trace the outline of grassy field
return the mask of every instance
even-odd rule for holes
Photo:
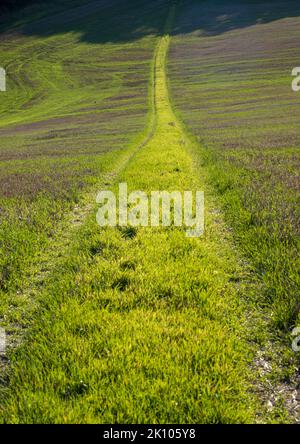
[[[54,4],[43,12],[45,17],[36,18],[38,7],[30,7],[22,16],[22,27],[16,16],[10,26],[2,26],[3,32],[0,38],[0,65],[8,70],[8,92],[1,95],[0,110],[0,133],[1,141],[0,164],[0,206],[1,210],[0,245],[1,250],[0,269],[0,314],[8,323],[19,322],[27,312],[23,298],[15,296],[22,288],[28,279],[28,269],[40,268],[40,251],[48,248],[49,241],[54,236],[58,221],[64,218],[64,214],[76,205],[81,207],[87,192],[94,189],[120,166],[140,142],[148,120],[148,87],[154,47],[163,19],[156,16],[155,2],[148,6],[132,3],[131,7],[121,7],[119,2],[94,2],[87,6],[85,2],[77,2],[79,6],[74,8],[66,21],[66,10],[72,2],[65,1]],[[135,40],[129,32],[139,29],[140,21],[151,25],[152,33],[145,36],[137,33]],[[127,22],[133,11],[138,12],[139,20]],[[122,39],[121,26],[128,40]]]
[[[289,365],[280,369],[275,354],[270,364],[259,354],[269,339],[270,324],[275,332],[293,325],[297,315],[297,196],[287,180],[297,179],[297,116],[285,117],[298,98],[290,92],[290,72],[281,74],[283,65],[296,66],[296,41],[285,29],[285,21],[297,31],[296,11],[286,2],[266,16],[266,4],[250,2],[239,8],[236,2],[172,2],[72,1],[66,0],[41,9],[32,6],[1,27],[0,62],[9,72],[9,89],[0,105],[1,250],[0,320],[7,333],[9,346],[0,363],[0,423],[207,423],[295,422],[284,387],[278,385],[278,378],[291,386],[295,363],[285,342],[278,346]],[[181,227],[155,228],[128,227],[101,228],[96,224],[96,191],[106,188],[117,192],[119,182],[127,182],[129,190],[204,190],[206,228],[203,237],[190,239]],[[260,370],[271,365],[277,370],[270,376]],[[275,52],[282,48],[282,57],[275,62]],[[275,94],[279,106],[271,106]],[[264,387],[272,387],[272,396]]]
[[[35,315],[34,323],[26,342],[14,357],[9,389],[4,407],[4,420],[11,422],[85,422],[158,423],[203,422],[207,423],[246,422],[253,418],[255,401],[253,396],[246,391],[250,378],[246,365],[251,355],[248,344],[239,338],[244,337],[242,304],[238,298],[239,292],[232,276],[238,276],[246,281],[244,270],[231,250],[230,241],[222,224],[215,224],[208,211],[209,222],[205,239],[191,241],[180,228],[150,230],[145,228],[127,230],[111,229],[100,231],[96,224],[94,215],[77,233],[79,240],[41,290],[39,309]],[[166,35],[157,47],[155,67],[155,133],[145,147],[136,154],[117,179],[129,183],[130,188],[148,191],[155,189],[193,189],[204,185],[198,179],[193,160],[188,152],[189,142],[170,108],[165,73],[165,60],[170,39]]]
[[[262,305],[266,305],[275,327],[287,331],[299,321],[299,271],[299,223],[300,219],[299,206],[300,129],[297,108],[300,96],[291,90],[291,70],[299,65],[300,7],[297,1],[276,1],[272,3],[261,1],[215,1],[183,3],[174,29],[176,34],[172,42],[169,71],[171,87],[175,107],[186,125],[200,143],[199,148],[209,179],[221,199],[229,223],[234,229],[235,236],[248,256],[264,284],[259,299]]]

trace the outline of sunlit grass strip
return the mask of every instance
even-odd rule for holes
[[[137,14],[141,21],[145,15],[153,24],[153,33],[136,40],[110,42],[117,33],[116,25],[110,26],[104,39],[101,23],[103,2],[99,1],[97,10],[92,9],[84,18],[72,8],[73,26],[94,31],[95,43],[81,40],[79,33],[70,33],[63,19],[59,33],[47,34],[53,30],[46,22],[41,30],[41,35],[28,35],[25,31],[0,35],[0,65],[7,66],[9,74],[9,85],[6,93],[1,93],[0,112],[0,322],[10,332],[27,323],[29,307],[32,303],[30,294],[23,297],[24,290],[35,275],[40,275],[40,255],[46,253],[56,237],[58,227],[68,219],[68,214],[76,205],[82,207],[99,186],[107,181],[106,176],[115,176],[117,171],[143,141],[150,116],[148,112],[148,95],[149,73],[156,41],[155,26],[159,28],[162,18],[156,18],[151,5],[140,5]],[[106,22],[118,14],[118,22],[130,27],[127,23],[126,9],[115,9],[121,2],[107,2]],[[42,9],[49,20],[59,12],[61,20],[69,14],[64,8],[74,6],[71,1],[57,7],[44,5]],[[29,29],[34,28],[38,20],[25,11],[22,16]],[[86,2],[81,1],[82,5],[86,8]]]
[[[233,277],[240,276],[240,290],[243,286],[243,270],[238,262],[221,221],[215,223],[207,211],[206,235],[198,240],[187,239],[183,230],[173,227],[166,229],[139,229],[135,230],[99,229],[94,216],[78,231],[76,244],[70,249],[68,260],[64,260],[39,294],[40,308],[32,321],[26,341],[11,357],[12,365],[9,388],[2,406],[2,422],[53,422],[188,423],[221,423],[248,422],[252,420],[254,401],[249,391],[249,378],[247,364],[251,356],[244,337],[243,320],[244,316]],[[204,186],[195,169],[189,150],[194,150],[170,107],[165,70],[165,63],[170,37],[166,35],[161,39],[156,53],[155,74],[155,98],[156,130],[149,142],[133,157],[117,181],[127,181],[130,188],[148,191],[155,189],[192,189]]]

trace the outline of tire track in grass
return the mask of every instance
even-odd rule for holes
[[[27,281],[22,290],[17,292],[16,297],[19,301],[24,299],[24,306],[26,306],[26,319],[17,325],[13,325],[8,322],[0,318],[0,327],[6,327],[9,332],[7,339],[8,347],[15,347],[20,342],[27,324],[27,320],[37,308],[37,296],[41,287],[54,270],[67,254],[68,250],[72,245],[76,232],[85,222],[88,216],[93,210],[93,203],[96,190],[101,187],[107,187],[112,185],[117,177],[136,153],[145,146],[154,133],[155,125],[155,119],[154,114],[151,109],[148,119],[148,124],[143,134],[139,135],[136,139],[137,145],[133,144],[116,158],[112,158],[107,172],[100,179],[96,187],[86,193],[81,198],[80,204],[74,206],[73,210],[60,222],[52,239],[50,239],[46,249],[38,254],[32,262],[31,268],[27,270]],[[5,368],[8,360],[4,352],[0,356],[0,370]],[[152,83],[150,94],[151,102],[153,101],[153,93],[154,85]],[[13,300],[9,310],[14,310]],[[151,79],[151,83],[155,80]]]
[[[250,387],[249,364],[253,355],[246,340],[244,307],[239,294],[247,283],[247,271],[239,262],[221,218],[216,223],[208,201],[205,235],[198,239],[189,239],[182,228],[143,228],[122,230],[117,228],[98,229],[93,214],[78,232],[78,241],[71,252],[67,261],[61,265],[42,291],[39,299],[40,307],[26,340],[13,357],[9,387],[2,410],[3,422],[155,423],[243,423],[252,421],[257,404]],[[170,38],[167,31],[159,42],[155,57],[155,130],[145,145],[131,158],[118,178],[118,182],[127,182],[130,190],[203,190],[204,183],[195,168],[192,145],[170,107],[166,74],[166,60]],[[169,31],[174,12],[173,8],[166,27]]]
[[[165,230],[140,230],[135,244],[127,247],[129,257],[138,257],[142,264],[139,277],[133,277],[129,284],[130,291],[139,294],[132,306],[132,318],[141,319],[141,324],[133,329],[138,338],[146,325],[149,357],[145,361],[158,377],[155,381],[142,378],[143,386],[147,387],[144,394],[153,393],[153,383],[158,391],[153,397],[159,415],[151,417],[153,421],[180,422],[242,422],[250,420],[255,402],[249,392],[246,362],[249,351],[248,346],[241,338],[240,322],[243,317],[242,309],[237,299],[237,288],[228,282],[243,273],[226,237],[226,229],[221,222],[214,224],[207,212],[208,223],[206,236],[200,239],[187,239],[183,231],[176,228]],[[166,60],[170,39],[168,34],[161,39],[156,55],[155,78],[156,131],[149,143],[139,152],[121,175],[120,182],[127,182],[131,190],[142,190],[150,193],[154,190],[202,190],[204,185],[195,169],[194,160],[191,156],[192,145],[172,110],[169,99],[166,72]],[[151,363],[152,347],[167,360],[163,365]],[[173,331],[175,323],[184,338],[183,344],[177,341],[177,336]],[[147,421],[153,412],[149,409],[147,414],[143,412],[142,420]],[[159,402],[160,384],[165,385],[165,392]],[[145,252],[146,258],[139,257],[138,249]],[[125,321],[131,327],[133,321],[129,316]],[[142,288],[143,284],[150,287],[148,291]],[[151,325],[157,336],[150,332]],[[120,312],[120,323],[123,316]]]

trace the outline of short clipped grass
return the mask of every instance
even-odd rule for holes
[[[245,308],[242,296],[250,278],[247,268],[238,258],[231,243],[230,235],[209,198],[206,210],[207,222],[205,235],[198,239],[188,239],[183,229],[172,226],[166,229],[136,228],[114,228],[100,229],[95,222],[96,211],[77,231],[66,255],[58,263],[56,269],[34,293],[38,305],[21,346],[12,352],[8,386],[2,388],[1,418],[3,422],[24,423],[233,423],[254,421],[257,403],[250,387],[249,362],[252,357],[245,327]],[[165,72],[165,60],[169,44],[168,35],[161,39],[156,51],[156,61],[154,70],[155,98],[155,130],[151,139],[132,158],[116,179],[115,190],[118,182],[126,181],[130,189],[153,190],[203,190],[204,184],[191,154],[194,149],[170,107]]]

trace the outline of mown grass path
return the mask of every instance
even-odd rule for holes
[[[99,229],[94,214],[79,228],[74,245],[69,247],[68,258],[63,260],[43,285],[37,298],[39,306],[23,344],[11,355],[10,385],[2,393],[1,417],[3,422],[44,422],[199,423],[218,423],[247,422],[254,419],[255,401],[250,391],[248,365],[251,359],[244,322],[244,304],[239,300],[247,281],[247,271],[239,262],[219,213],[212,208],[212,203],[208,199],[206,211],[206,234],[198,239],[189,239],[182,228]],[[195,166],[198,159],[193,156],[193,146],[173,112],[169,100],[166,72],[166,60],[170,38],[167,33],[160,41],[156,51],[154,70],[154,100],[155,130],[145,145],[132,157],[118,177],[116,182],[127,182],[130,189],[149,192],[153,190],[201,190],[206,187]]]

